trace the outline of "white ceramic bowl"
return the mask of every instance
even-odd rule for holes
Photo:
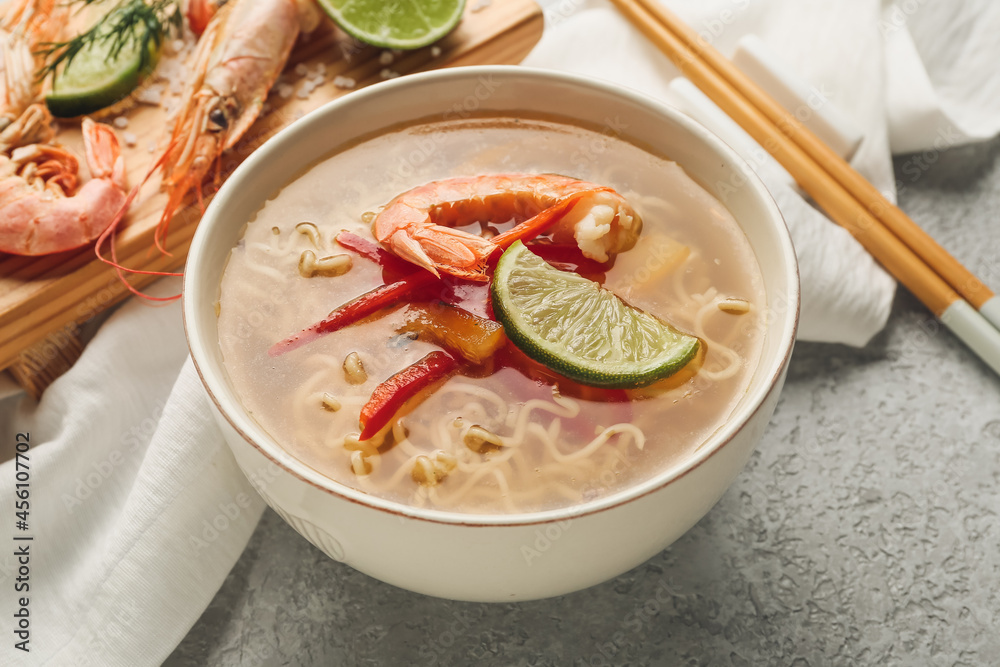
[[[710,510],[743,467],[767,425],[781,389],[796,330],[799,298],[797,268],[790,239],[777,207],[749,167],[721,141],[679,112],[626,89],[569,75],[516,67],[478,67],[452,69],[401,78],[355,92],[306,116],[261,146],[233,173],[208,208],[190,248],[184,283],[184,319],[192,357],[217,411],[218,421],[240,466],[268,504],[306,538],[332,558],[386,582],[421,593],[462,600],[491,601],[523,600],[559,595],[594,585],[635,567],[668,546]],[[564,509],[521,515],[471,515],[419,509],[367,495],[326,478],[287,453],[244,411],[223,367],[214,308],[223,269],[247,219],[295,174],[353,139],[418,119],[459,117],[468,112],[514,115],[523,110],[556,116],[590,126],[626,127],[625,136],[673,159],[728,207],[750,240],[762,270],[768,302],[763,353],[749,389],[727,424],[684,464],[613,495]]]

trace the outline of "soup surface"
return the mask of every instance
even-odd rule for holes
[[[219,310],[220,345],[228,374],[248,413],[290,453],[329,478],[356,489],[402,503],[468,513],[541,511],[609,495],[682,463],[724,424],[745,392],[759,356],[765,307],[763,285],[750,245],[726,208],[673,163],[612,135],[550,121],[498,118],[482,118],[418,124],[370,139],[327,158],[293,180],[262,207],[233,251],[222,280]],[[377,385],[439,347],[423,337],[400,333],[408,308],[405,303],[277,357],[267,355],[271,345],[324,318],[336,307],[383,284],[382,270],[374,262],[354,254],[350,270],[342,275],[303,277],[298,266],[305,250],[319,257],[352,253],[336,244],[335,235],[345,229],[371,240],[371,216],[399,193],[433,180],[500,172],[558,173],[616,188],[643,218],[642,233],[634,248],[617,256],[602,277],[603,285],[631,304],[701,338],[706,353],[674,377],[640,390],[597,390],[562,379],[505,347],[501,360],[455,374],[403,410],[388,434],[358,443],[359,413]],[[456,284],[451,292],[467,290],[469,309],[482,308],[483,289]],[[345,374],[345,359],[355,352],[365,375]],[[464,229],[478,233],[485,227],[475,222]],[[487,231],[509,227],[498,220]]]

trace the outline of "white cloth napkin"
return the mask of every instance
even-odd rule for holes
[[[0,665],[134,666],[160,664],[176,646],[213,597],[250,537],[264,506],[237,467],[209,411],[209,406],[186,350],[179,303],[157,308],[132,300],[108,319],[75,366],[46,390],[39,404],[23,396],[0,402],[2,437],[13,442],[16,433],[29,433],[31,446],[27,454],[30,478],[28,531],[17,530],[14,517],[15,461],[0,465],[0,532],[7,541],[0,556],[0,588],[5,592]],[[30,654],[15,649],[11,627],[15,579],[19,574],[14,548],[29,545],[29,571]],[[180,280],[164,280],[152,291],[163,296],[179,291]],[[11,535],[31,535],[33,541],[11,542]]]
[[[919,2],[915,0],[889,4],[883,13],[879,28],[885,40],[887,83],[887,113],[891,146],[894,153],[945,149],[952,146],[989,139],[1000,132],[1000,77],[997,73],[998,35],[1000,28],[1000,4],[994,0],[927,0]]]
[[[149,665],[161,663],[201,614],[244,547],[264,507],[241,475],[210,416],[198,379],[186,355],[178,304],[156,308],[134,301],[126,304],[106,322],[74,368],[50,387],[39,404],[19,394],[0,400],[0,437],[13,442],[16,432],[30,432],[31,503],[28,534],[32,535],[30,569],[31,654],[13,650],[11,593],[18,573],[12,547],[0,551],[0,588],[4,594],[0,664],[103,665]],[[1000,129],[1000,77],[991,65],[1000,61],[1000,45],[981,23],[985,16],[997,27],[997,4],[989,0],[926,0],[900,5],[920,7],[911,17],[912,31],[897,27],[887,31],[882,22],[890,13],[876,0],[805,3],[798,0],[673,0],[667,3],[727,54],[742,34],[755,32],[867,131],[854,163],[881,188],[891,193],[894,187],[889,148],[908,149],[933,147],[944,118],[960,136],[954,143],[989,137]],[[788,188],[775,186],[775,194],[790,224],[803,269],[803,338],[862,344],[885,323],[892,292],[890,281],[859,252],[853,241]],[[528,62],[610,79],[664,99],[674,68],[614,11],[597,0],[547,0],[549,30]],[[14,527],[14,461],[0,465],[0,536],[23,534]],[[162,281],[154,290],[162,295],[178,290],[177,281]]]

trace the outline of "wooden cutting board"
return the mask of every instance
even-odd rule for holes
[[[286,97],[272,90],[265,112],[223,161],[222,174],[227,174],[267,138],[306,113],[350,91],[334,84],[336,77],[351,77],[359,88],[382,80],[388,76],[444,67],[484,64],[511,64],[519,62],[539,40],[543,26],[542,12],[532,0],[468,0],[465,16],[457,29],[435,46],[396,56],[390,64],[377,48],[356,49],[330,23],[297,44],[286,68]],[[0,255],[0,370],[9,368],[20,383],[35,396],[79,355],[79,326],[129,295],[112,268],[96,259],[92,245],[80,250],[38,258]],[[185,207],[172,219],[166,244],[170,255],[163,255],[153,247],[153,234],[167,197],[150,184],[133,207],[116,243],[119,262],[126,266],[156,271],[175,270],[182,266],[201,213],[195,202]],[[157,106],[139,106],[126,113],[127,129],[118,132],[131,182],[138,182],[158,155],[166,137],[167,111]],[[62,129],[57,140],[83,154],[78,125]],[[325,66],[324,83],[302,98],[297,93],[303,83],[321,69]],[[128,281],[139,289],[156,278],[132,274]],[[131,147],[122,139],[130,133]],[[302,78],[295,71],[308,73]]]

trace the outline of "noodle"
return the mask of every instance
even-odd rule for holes
[[[510,489],[506,479],[500,470],[494,467],[492,472],[495,479],[496,479],[500,497],[502,499],[504,506],[508,513],[515,513],[519,510],[513,503],[511,497]]]
[[[714,356],[721,355],[727,359],[723,367],[714,371],[704,367],[699,371],[705,378],[715,381],[726,379],[732,377],[738,372],[742,359],[735,351],[716,340],[712,340],[709,349]],[[722,312],[718,309],[718,303],[724,300],[723,298],[713,298],[700,307],[695,318],[694,333],[704,340],[711,340],[706,332],[704,321],[709,314]]]

